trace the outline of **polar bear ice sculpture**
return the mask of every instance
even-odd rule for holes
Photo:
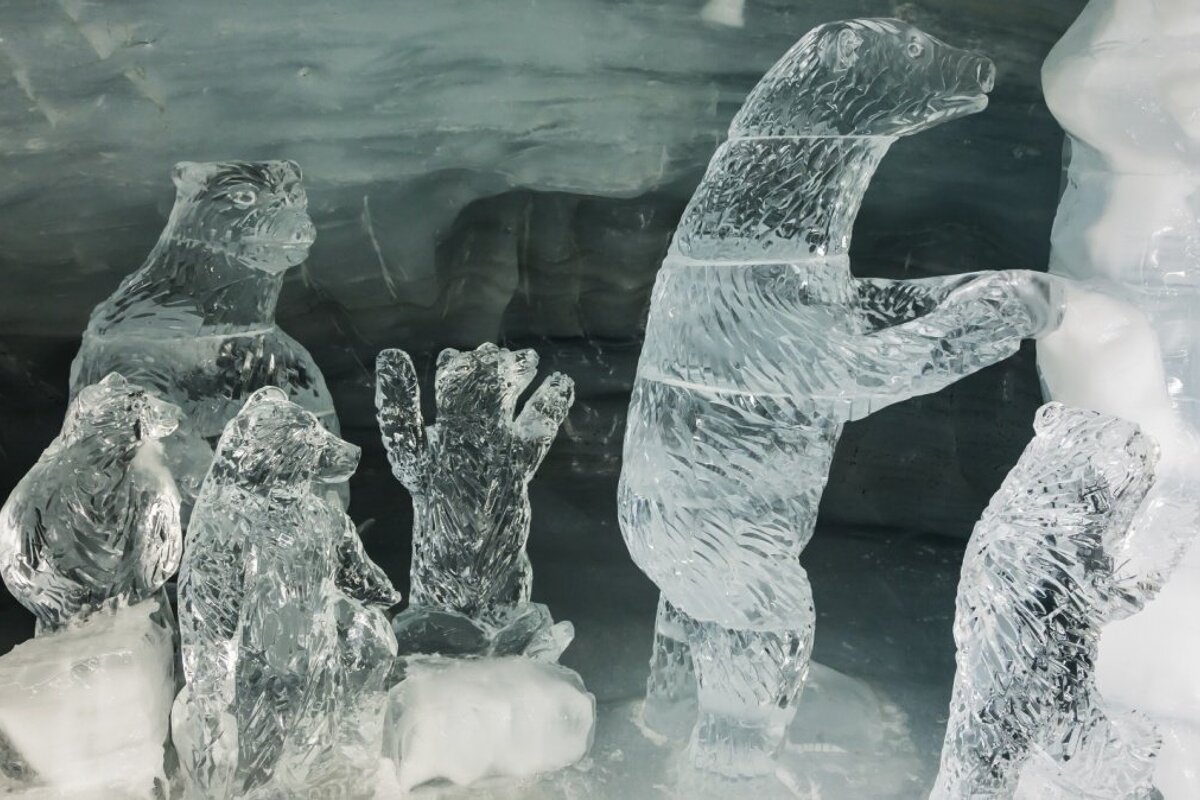
[[[113,373],[79,393],[68,409],[61,432],[11,494],[0,513],[0,571],[10,592],[37,616],[39,634],[83,618],[98,607],[148,600],[176,571],[183,548],[179,492],[163,464],[160,439],[174,431],[180,421],[179,409]]]
[[[696,765],[735,776],[768,771],[806,675],[814,622],[810,588],[798,557],[811,535],[832,455],[844,423],[915,395],[931,392],[1015,352],[1021,339],[1052,329],[1058,312],[1047,280],[1030,272],[985,273],[924,281],[855,280],[848,259],[852,225],[871,175],[895,139],[984,109],[994,76],[989,60],[951,47],[898,20],[859,20],[822,25],[804,37],[750,93],[685,213],[657,281],[629,414],[619,501],[621,528],[634,559],[663,591],[647,703],[648,718],[697,673],[700,713],[690,744]]]
[[[1038,412],[1035,436],[977,524],[966,553],[959,587],[954,631],[958,666],[942,761],[933,800],[1016,796],[1032,798],[1151,798],[1153,761],[1159,742],[1151,724],[1138,714],[1111,714],[1096,686],[1095,666],[1102,625],[1137,612],[1163,585],[1129,569],[1124,554],[1137,534],[1135,517],[1151,486],[1158,457],[1154,442],[1131,422],[1051,402]]]
[[[291,161],[180,163],[174,169],[177,200],[166,226],[143,266],[124,280],[114,294],[94,309],[70,374],[72,395],[114,370],[183,408],[187,421],[166,444],[168,460],[189,508],[211,459],[211,446],[251,393],[267,384],[283,388],[291,399],[319,416],[327,427],[337,432],[337,418],[322,375],[307,350],[275,325],[274,314],[285,271],[303,262],[315,236],[298,165]]]
[[[356,467],[360,451],[322,428],[316,416],[288,400],[281,390],[269,386],[252,394],[242,411],[227,425],[193,513],[180,578],[180,620],[185,687],[176,702],[171,721],[175,744],[195,798],[313,796],[368,797],[381,750],[387,679],[397,647],[382,608],[400,600],[382,571],[367,558],[350,518],[319,494],[315,484],[347,479]]]

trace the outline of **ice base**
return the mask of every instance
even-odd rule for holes
[[[77,798],[89,800],[138,800],[155,797],[155,790],[164,787],[164,744],[167,739],[169,711],[175,690],[172,634],[152,616],[160,607],[152,600],[112,612],[100,612],[79,626],[22,643],[0,659],[0,740],[4,748],[0,790],[30,800],[37,798]]]
[[[599,705],[595,743],[588,758],[571,768],[529,780],[487,780],[468,788],[429,784],[412,792],[411,797],[427,800],[635,800],[646,798],[676,798],[684,800],[908,800],[922,796],[927,781],[903,713],[865,683],[815,663],[773,776],[745,781],[731,781],[692,769],[686,759],[685,742],[670,740],[646,728],[641,721],[642,701],[629,701]]]

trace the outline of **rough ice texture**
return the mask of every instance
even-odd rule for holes
[[[809,582],[798,557],[812,534],[820,498],[843,423],[918,394],[933,392],[1016,351],[1020,340],[1052,328],[1056,311],[1049,285],[1030,272],[982,273],[929,281],[855,280],[848,269],[851,227],[872,172],[895,139],[985,108],[995,72],[986,58],[953,48],[897,20],[858,20],[822,25],[803,38],[752,91],[689,205],[657,281],[629,414],[619,498],[621,529],[634,559],[659,587],[679,623],[658,633],[653,668],[686,670],[691,657],[699,689],[700,722],[693,731],[691,757],[700,766],[735,775],[768,772],[804,679],[814,620]],[[673,700],[654,696],[658,688],[688,680],[655,674],[650,677],[648,707]]]
[[[433,780],[443,780],[466,786],[488,777],[524,777],[567,767],[583,758],[591,746],[595,721],[595,701],[575,672],[558,665],[516,656],[480,659],[419,658],[407,660],[405,679],[390,691],[385,754],[392,760],[400,787],[406,791]]]
[[[394,474],[412,494],[414,517],[410,604],[452,611],[471,617],[489,617],[530,599],[532,572],[526,550],[531,514],[527,485],[546,454],[574,399],[574,385],[568,376],[553,373],[535,391],[518,414],[517,401],[536,375],[538,356],[533,350],[510,351],[489,343],[467,352],[447,349],[438,356],[436,386],[437,422],[427,428],[423,425],[416,373],[409,355],[399,350],[385,350],[378,356],[376,405],[383,442]]]
[[[958,664],[940,772],[932,797],[938,800],[984,797],[1023,798],[1156,798],[1151,781],[1159,738],[1150,722],[1138,713],[1113,713],[1096,686],[1095,668],[1102,626],[1140,611],[1163,584],[1128,572],[1123,557],[1141,505],[1151,487],[1158,456],[1156,445],[1132,422],[1051,402],[1038,412],[1035,437],[975,527],[962,568],[954,630]]]
[[[110,608],[152,597],[177,570],[183,546],[179,492],[163,461],[161,439],[174,431],[180,421],[180,410],[113,372],[80,392],[69,408],[60,433],[0,508],[0,572],[9,591],[37,617],[39,632],[55,630],[102,607]]]
[[[355,469],[360,451],[326,430],[314,414],[287,400],[283,391],[270,387],[255,392],[225,430],[192,517],[180,580],[179,598],[185,687],[176,702],[172,723],[174,739],[193,797],[224,797],[269,798],[323,793],[346,798],[369,796],[380,749],[387,678],[397,649],[383,609],[400,599],[383,572],[367,558],[352,522],[338,506],[321,495],[318,483],[344,481]]]
[[[322,374],[306,349],[275,325],[275,309],[286,270],[303,262],[315,237],[298,166],[293,162],[179,163],[172,174],[178,194],[170,218],[146,261],[93,311],[71,371],[71,388],[73,395],[114,369],[182,408],[187,418],[167,445],[167,457],[189,502],[195,497],[211,458],[210,447],[252,391],[268,385],[283,388],[291,399],[315,413],[336,433],[337,419]]]
[[[433,654],[456,657],[471,656],[522,656],[555,663],[574,637],[574,625],[568,621],[554,623],[548,608],[544,604],[526,602],[502,608],[482,619],[474,618],[452,610],[415,606],[411,606],[395,616],[392,623],[400,654]]]
[[[1129,417],[1160,440],[1171,489],[1159,492],[1165,504],[1190,504],[1194,520],[1200,458],[1178,452],[1200,424],[1200,215],[1200,99],[1193,88],[1200,83],[1200,6],[1186,0],[1093,0],[1048,56],[1042,71],[1046,102],[1069,136],[1065,187],[1052,233],[1051,272],[1087,281],[1110,295],[1106,299],[1080,298],[1076,336],[1053,343],[1054,350],[1039,348],[1039,364],[1053,398]],[[1144,613],[1119,623],[1106,632],[1100,658],[1101,685],[1113,700],[1148,712],[1167,738],[1155,781],[1168,800],[1200,796],[1200,639],[1200,548],[1193,546],[1162,592]],[[1129,367],[1112,366],[1115,357]]]
[[[95,615],[77,625],[22,643],[0,658],[0,790],[12,792],[30,791],[31,796],[85,800],[156,800],[165,796],[164,747],[168,738],[168,718],[175,691],[173,632],[161,619],[161,608],[155,599]]]

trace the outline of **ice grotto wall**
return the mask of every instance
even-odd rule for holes
[[[566,370],[578,383],[579,399],[535,486],[534,548],[550,537],[580,558],[624,559],[612,509],[620,436],[650,287],[678,216],[743,95],[793,41],[820,21],[855,16],[900,16],[955,44],[985,50],[999,65],[997,86],[988,112],[900,143],[882,165],[860,216],[853,252],[856,274],[920,277],[990,267],[1044,267],[1059,186],[1061,133],[1042,103],[1038,77],[1043,56],[1084,5],[1083,0],[402,0],[281,3],[42,0],[0,0],[0,487],[6,492],[56,432],[65,402],[67,368],[89,309],[139,264],[157,236],[174,197],[168,170],[177,159],[294,158],[303,165],[318,238],[309,263],[289,275],[279,322],[313,352],[329,381],[349,438],[369,448],[355,483],[355,517],[405,518],[408,503],[387,474],[374,429],[370,366],[378,349],[397,345],[413,352],[428,381],[437,349],[494,340],[539,349],[545,369]],[[1040,395],[1029,351],[936,396],[909,402],[850,427],[840,447],[823,511],[823,525],[893,526],[963,537],[1027,440]],[[391,570],[403,571],[408,542],[375,532],[367,546],[394,550]]]

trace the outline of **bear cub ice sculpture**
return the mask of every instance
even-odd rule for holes
[[[509,351],[488,343],[472,351],[443,350],[438,359],[436,381],[437,424],[423,427],[415,370],[407,354],[399,350],[384,350],[377,359],[377,408],[383,440],[394,474],[413,494],[414,520],[411,604],[450,611],[477,619],[529,602],[532,574],[526,550],[531,514],[527,484],[545,456],[573,401],[573,382],[565,375],[553,373],[534,393],[518,415],[516,401],[536,375],[538,356],[532,349]]]
[[[7,499],[0,516],[0,573],[12,595],[36,615],[39,634],[59,628],[101,607],[135,603],[153,596],[177,569],[183,546],[179,492],[162,462],[161,439],[175,430],[180,421],[180,410],[113,372],[77,394],[68,408],[61,432]]]
[[[192,516],[180,579],[180,617],[185,688],[176,701],[172,723],[176,747],[195,797],[370,796],[371,781],[381,753],[387,679],[397,650],[383,608],[400,599],[383,572],[367,558],[351,519],[321,494],[320,484],[347,480],[357,465],[360,450],[326,430],[315,415],[289,400],[282,390],[269,386],[252,394],[242,411],[227,425]]]
[[[182,162],[175,167],[176,202],[160,238],[143,265],[123,281],[112,296],[94,308],[71,372],[72,395],[114,370],[183,408],[187,420],[166,444],[168,459],[189,509],[211,459],[211,447],[251,392],[266,385],[281,387],[291,399],[320,417],[326,426],[337,433],[337,418],[322,375],[307,350],[275,325],[274,315],[285,271],[303,262],[315,237],[299,167],[292,161],[201,163]]]
[[[1123,553],[1133,532],[1135,515],[1151,487],[1159,451],[1133,422],[1051,402],[1038,411],[1036,434],[975,527],[962,568],[954,630],[958,666],[939,776],[931,799],[994,798],[1119,798],[1123,800],[1159,797],[1150,783],[1159,740],[1151,725],[1136,714],[1110,715],[1098,690],[1094,671],[1102,626],[1140,611],[1162,585],[1125,572]]]

